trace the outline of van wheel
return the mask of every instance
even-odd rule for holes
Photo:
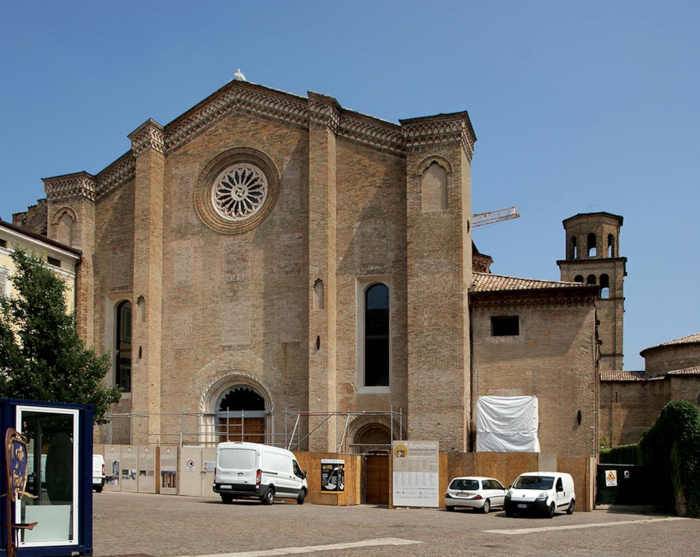
[[[570,515],[574,513],[575,507],[575,500],[573,499],[571,500],[566,512]]]
[[[446,511],[451,512],[455,511],[455,507],[453,506],[446,506],[445,509]]]
[[[548,518],[552,518],[554,516],[556,509],[556,508],[554,503],[551,503],[549,507],[547,512],[547,516]]]
[[[262,503],[268,505],[272,505],[274,502],[274,487],[270,485],[264,494],[261,499]]]
[[[296,500],[297,504],[301,505],[305,503],[304,502],[306,494],[306,490],[304,489],[302,489],[299,493]]]
[[[487,501],[486,499],[482,508],[482,512],[487,515],[490,511],[491,506],[490,501],[488,498]]]
[[[233,499],[232,495],[228,494],[222,494],[220,495],[221,497],[222,503],[226,504],[230,504],[232,503]]]

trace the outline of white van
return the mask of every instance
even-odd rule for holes
[[[104,459],[103,455],[93,454],[92,465],[92,485],[94,490],[99,493],[102,492],[105,482],[105,470]]]
[[[230,503],[235,498],[257,498],[265,504],[272,504],[275,497],[296,499],[298,504],[303,504],[308,490],[306,475],[301,469],[293,453],[287,450],[262,444],[245,442],[225,442],[217,445],[216,467],[213,488],[214,492],[219,493],[224,503]]]
[[[558,511],[566,511],[568,515],[573,513],[575,508],[575,495],[573,478],[568,473],[550,472],[529,472],[520,475],[513,483],[506,495],[504,503],[505,512],[507,516],[530,512],[539,512],[551,518]]]

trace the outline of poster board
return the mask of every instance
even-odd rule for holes
[[[202,447],[202,456],[201,485],[201,496],[216,496],[217,494],[213,492],[213,487],[216,464],[216,447]]]
[[[166,494],[177,495],[177,470],[178,456],[177,447],[160,447],[160,460],[159,479],[160,483],[159,490],[160,494]]]
[[[393,499],[393,505],[401,507],[440,507],[439,488],[439,443],[435,441],[392,441],[393,471],[392,475]]]
[[[120,463],[121,471],[120,475],[121,491],[137,492],[138,488],[137,473],[138,475],[138,454],[137,447],[129,445],[121,446],[120,457]]]
[[[138,446],[138,474],[137,487],[139,492],[146,493],[155,493],[155,446]]]
[[[345,491],[345,461],[340,459],[321,459],[320,474],[321,472],[321,491],[326,492],[333,492],[337,493]]]
[[[121,449],[121,445],[105,445],[104,448],[105,470],[105,489],[109,491],[120,491],[121,485],[121,456],[120,458]]]
[[[202,495],[202,475],[203,470],[202,447],[198,446],[183,446],[180,448],[179,463],[179,494],[198,497]]]

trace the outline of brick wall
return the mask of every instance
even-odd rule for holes
[[[477,300],[472,304],[473,344],[473,379],[474,397],[490,395],[512,396],[537,395],[539,407],[539,436],[542,454],[566,456],[594,456],[597,450],[598,380],[596,364],[595,325],[595,307],[593,302],[538,304],[519,303],[515,299],[494,304],[486,304]],[[492,315],[519,315],[520,332],[518,336],[492,337],[490,319]],[[581,424],[577,424],[577,413],[581,411]]]

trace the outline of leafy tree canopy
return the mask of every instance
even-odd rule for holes
[[[117,402],[120,396],[116,389],[104,387],[103,380],[109,368],[109,361],[106,355],[98,357],[93,349],[87,348],[77,332],[74,316],[67,313],[65,301],[65,284],[38,259],[17,249],[12,256],[17,268],[11,280],[17,293],[14,297],[0,300],[0,397],[92,404],[95,408],[95,419],[102,423],[110,404]]]

